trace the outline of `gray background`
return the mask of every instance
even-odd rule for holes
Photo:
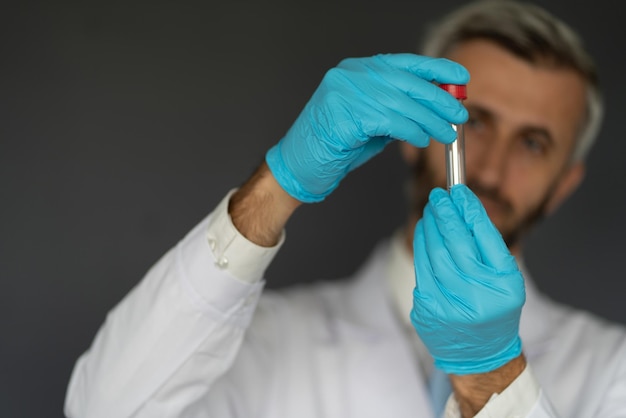
[[[321,79],[324,72],[345,57],[414,50],[425,22],[462,1],[253,2],[173,2],[163,0],[146,3],[100,1],[68,3],[53,2],[0,7],[0,337],[0,417],[60,417],[63,399],[73,362],[88,346],[106,313],[142,276],[144,272],[214,206],[229,189],[240,184],[261,160],[266,149],[283,135]],[[526,253],[527,261],[541,288],[554,298],[626,324],[624,267],[626,222],[623,120],[626,64],[623,57],[626,26],[607,0],[590,2],[554,1],[541,3],[578,29],[598,62],[609,109],[600,140],[589,159],[589,176],[571,200],[533,234]],[[339,277],[351,273],[380,238],[387,235],[404,220],[403,179],[407,173],[394,145],[349,177],[325,203],[302,208],[288,225],[288,241],[268,273],[273,288],[297,281]]]

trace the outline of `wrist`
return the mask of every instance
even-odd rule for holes
[[[260,246],[269,247],[274,245],[279,241],[281,233],[290,217],[301,202],[295,199],[283,190],[274,177],[264,161],[247,182],[231,197],[228,209],[229,214],[236,229],[247,239]]]
[[[526,359],[522,354],[495,370],[485,373],[461,375],[449,375],[453,389],[455,398],[458,404],[463,417],[471,417],[477,414],[485,405],[494,394],[499,394],[511,384],[524,370],[526,366]]]

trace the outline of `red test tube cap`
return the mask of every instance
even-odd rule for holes
[[[448,84],[439,84],[439,88],[440,87],[449,93],[454,97],[459,100],[463,100],[467,98],[466,85]]]

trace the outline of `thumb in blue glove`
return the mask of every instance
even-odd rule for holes
[[[417,224],[414,236],[414,255],[416,282],[411,320],[418,334],[434,358],[436,366],[449,374],[467,374],[484,373],[497,369],[521,354],[521,343],[518,332],[521,310],[525,300],[524,280],[515,260],[477,197],[464,184],[452,187],[450,194],[441,189],[434,189],[425,208],[423,217]]]
[[[393,139],[405,140],[418,147],[427,146],[431,137],[445,143],[451,143],[456,136],[449,123],[463,123],[467,118],[467,112],[459,102],[431,82],[465,84],[469,79],[469,74],[462,66],[445,59],[437,59],[409,54],[387,54],[368,58],[346,59],[327,73],[312,97],[285,136],[266,153],[266,161],[272,173],[283,189],[293,197],[303,202],[319,202],[335,189],[346,174],[378,153]]]

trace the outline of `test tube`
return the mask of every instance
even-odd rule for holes
[[[464,128],[464,124],[451,124],[452,128],[456,131],[457,137],[455,141],[445,146],[445,156],[447,176],[447,187],[449,191],[455,184],[465,184],[465,153]],[[445,84],[438,85],[458,100],[462,101],[467,98],[466,89],[466,85]]]

